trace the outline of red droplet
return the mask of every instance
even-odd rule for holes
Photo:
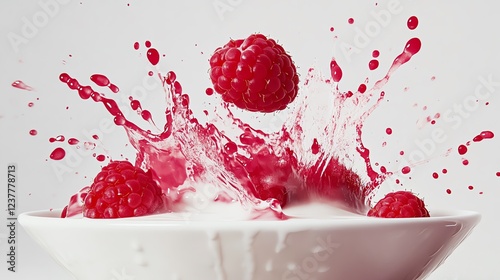
[[[57,147],[59,148],[54,149],[50,155],[50,159],[55,160],[60,160],[64,158],[65,156],[65,150],[63,148]]]
[[[140,102],[137,100],[132,100],[130,103],[130,105],[133,110],[137,110],[137,109],[141,108]]]
[[[412,55],[418,53],[421,47],[421,42],[419,38],[411,38],[407,43],[405,47],[405,52],[407,52]]]
[[[146,48],[150,48],[151,46],[151,42],[149,41],[145,41],[145,44]]]
[[[468,187],[469,190],[473,190],[475,188],[471,185],[469,186]]]
[[[404,151],[402,149],[399,154],[402,155],[404,155]]]
[[[147,121],[152,120],[152,116],[150,112],[147,110],[143,110],[141,113],[141,117],[145,120]]]
[[[452,193],[451,189],[447,189],[446,191],[449,195],[450,194]]]
[[[372,55],[373,58],[377,58],[380,54],[381,53],[377,50],[373,50]]]
[[[33,129],[29,131],[29,134],[33,136],[37,135],[37,130]]]
[[[101,162],[105,160],[105,156],[101,154],[99,155],[98,156],[97,154],[96,159]]]
[[[316,138],[314,138],[313,141],[313,143],[311,147],[311,150],[313,154],[317,154],[320,150],[320,146]]]
[[[59,136],[49,138],[49,142],[52,143],[57,141],[58,142],[63,142],[65,139],[66,138],[62,135],[57,135]]]
[[[102,87],[107,86],[111,83],[110,82],[109,79],[105,76],[101,74],[95,74],[90,77],[90,78],[95,84]]]
[[[140,46],[139,42],[135,42],[133,46],[135,50],[138,50]]]
[[[439,177],[438,173],[434,172],[432,175],[433,178],[436,179]]]
[[[212,88],[207,88],[205,92],[208,96],[209,96],[213,95],[214,91]]]
[[[382,173],[386,173],[387,171],[386,167],[385,166],[381,166],[380,169],[380,170]]]
[[[367,87],[365,84],[360,84],[358,88],[358,90],[360,93],[364,93],[366,91]]]
[[[338,64],[337,63],[335,59],[332,59],[330,63],[331,76],[332,76],[333,81],[338,83],[341,80],[342,76],[342,71]]]
[[[403,174],[408,174],[411,170],[412,169],[408,166],[406,166],[402,168],[401,171]]]
[[[354,19],[353,18],[349,18],[348,21],[349,24],[353,24],[354,23]]]
[[[33,102],[29,102],[28,105],[28,107],[33,107],[34,105],[34,103]]]
[[[334,31],[334,27],[330,27],[330,31],[333,32]]]
[[[474,143],[475,142],[479,142],[485,139],[490,139],[494,137],[494,133],[490,131],[483,131],[478,135],[473,138]]]
[[[500,172],[496,172],[496,176],[500,177]]]
[[[71,145],[75,145],[79,143],[79,140],[75,138],[69,138],[68,140],[68,144]]]
[[[468,165],[469,163],[470,162],[466,159],[465,158],[462,162],[463,165]]]
[[[119,92],[119,88],[115,85],[114,84],[110,84],[109,87],[109,88],[113,93],[117,93]]]
[[[156,49],[152,48],[149,48],[147,52],[147,57],[149,61],[152,65],[157,65],[159,61],[160,55],[159,57],[159,53]]]
[[[408,19],[407,24],[407,25],[410,30],[415,30],[413,29],[417,28],[418,24],[418,18],[416,16],[412,16]]]
[[[378,68],[379,64],[379,61],[375,59],[374,59],[370,61],[368,67],[369,65],[369,69],[371,70],[374,70]]]
[[[460,145],[458,148],[458,153],[461,155],[463,155],[467,153],[468,149],[465,145]]]
[[[445,174],[448,172],[447,169],[442,169],[442,173]]]
[[[153,71],[149,71],[148,74],[149,76],[153,76],[154,75]]]
[[[392,128],[386,128],[386,133],[389,135],[393,134],[392,133]]]
[[[21,80],[18,80],[14,81],[11,85],[16,88],[29,91],[33,91],[33,88],[27,85],[22,81]]]
[[[92,138],[96,140],[100,139],[99,138],[99,136],[97,135],[92,135]]]
[[[233,153],[237,152],[238,148],[236,144],[237,143],[235,143],[231,141],[227,143],[224,146],[224,150],[229,154],[235,154]]]

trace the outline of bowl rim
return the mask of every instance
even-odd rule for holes
[[[481,221],[481,213],[468,210],[445,210],[431,209],[432,216],[424,218],[381,218],[362,216],[309,218],[293,218],[284,220],[270,219],[258,219],[254,220],[242,219],[237,220],[233,219],[228,219],[190,220],[185,218],[179,217],[178,213],[169,213],[157,215],[144,216],[139,218],[100,219],[78,218],[60,218],[61,209],[54,209],[52,210],[43,210],[24,212],[18,216],[19,223],[24,227],[40,225],[44,226],[55,225],[63,227],[83,227],[87,228],[120,227],[141,227],[174,228],[181,229],[188,228],[193,229],[198,227],[205,229],[210,225],[210,228],[231,229],[241,229],[245,228],[266,229],[305,227],[323,228],[332,227],[358,226],[369,227],[398,226],[411,224],[418,225],[423,225],[463,222],[475,226]]]

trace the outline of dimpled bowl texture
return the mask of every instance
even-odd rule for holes
[[[266,280],[300,280],[305,279],[328,280],[394,280],[423,279],[439,266],[468,235],[481,218],[476,212],[461,211],[432,211],[433,218],[390,219],[366,217],[295,218],[279,221],[257,220],[188,220],[176,214],[144,217],[140,218],[113,219],[59,218],[60,210],[22,213],[18,220],[24,228],[56,261],[67,269],[79,280]]]

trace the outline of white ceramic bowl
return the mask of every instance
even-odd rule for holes
[[[363,217],[347,217],[312,219],[300,218],[281,221],[264,221],[260,220],[244,221],[190,221],[171,215],[144,217],[140,219],[124,219],[96,220],[76,218],[64,219],[58,218],[61,211],[40,211],[20,214],[19,221],[31,236],[58,262],[66,268],[79,280],[264,280],[302,280],[306,279],[327,280],[394,280],[423,279],[439,266],[465,238],[480,220],[480,214],[466,211],[432,211],[433,218],[386,219]]]

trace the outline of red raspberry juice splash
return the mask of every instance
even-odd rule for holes
[[[410,60],[420,49],[420,39],[412,38],[407,43],[403,51],[395,60],[385,76],[374,84],[374,88],[342,93],[337,88],[342,76],[342,70],[335,61],[331,61],[333,83],[310,70],[299,97],[295,102],[293,111],[278,132],[268,133],[253,128],[233,115],[227,104],[222,104],[223,113],[217,113],[217,117],[224,125],[236,131],[236,137],[231,137],[212,123],[201,124],[189,108],[189,95],[185,94],[173,71],[158,76],[162,81],[166,96],[165,124],[162,131],[155,133],[141,128],[126,118],[114,100],[106,97],[89,86],[82,85],[75,79],[64,73],[60,75],[60,80],[79,93],[80,97],[102,103],[109,113],[114,116],[115,124],[124,128],[132,145],[137,151],[136,166],[152,170],[156,179],[169,198],[172,211],[182,211],[184,194],[196,192],[201,185],[214,185],[218,191],[213,199],[225,202],[238,202],[253,213],[255,218],[271,211],[276,218],[287,218],[281,211],[281,206],[313,200],[323,200],[357,213],[366,213],[372,193],[390,173],[378,173],[372,167],[370,160],[370,151],[362,142],[363,123],[384,98],[385,93],[381,90],[395,70]],[[150,114],[145,117],[141,105],[131,99],[131,108],[140,112],[144,119],[154,124]],[[103,75],[91,79],[99,86],[109,86],[107,78]],[[352,169],[360,158],[364,163],[364,171]],[[313,98],[314,94],[322,94],[325,98]],[[153,66],[159,62],[148,57]]]

